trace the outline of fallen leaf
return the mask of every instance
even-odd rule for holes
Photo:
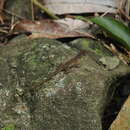
[[[92,13],[95,12],[108,12],[115,13],[116,11],[120,6],[120,4],[122,0],[42,0],[44,5],[52,12],[56,14],[60,14],[75,13],[73,14],[90,12]],[[125,4],[126,1],[127,0],[123,0]]]
[[[54,39],[69,37],[85,37],[94,38],[94,36],[86,32],[85,32],[89,26],[89,24],[84,22],[80,20],[76,20],[68,18],[64,19],[56,20],[47,20],[35,21],[35,22],[27,20],[21,21],[20,23],[16,24],[15,29],[16,30],[20,32],[27,31],[25,32],[29,32],[32,34],[28,37],[33,39],[36,38],[42,38],[40,37]]]
[[[122,108],[114,122],[113,122],[111,126],[111,130],[130,130],[130,95],[127,100],[124,104]]]

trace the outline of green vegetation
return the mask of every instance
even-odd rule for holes
[[[13,124],[9,124],[7,125],[3,128],[1,129],[4,130],[15,130],[15,125]]]
[[[130,50],[130,29],[125,25],[121,22],[117,20],[113,19],[115,18],[107,17],[93,17],[95,18],[91,18],[90,20],[95,23],[101,27],[107,32],[108,32],[109,35],[114,39],[120,43],[126,48],[129,50]]]

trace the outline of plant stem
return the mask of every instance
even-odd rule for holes
[[[50,11],[36,0],[31,0],[32,2],[33,3],[40,8],[45,12],[52,18],[55,19],[59,19],[59,17],[58,17]]]

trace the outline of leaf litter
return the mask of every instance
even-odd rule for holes
[[[37,38],[48,38],[53,39],[75,37],[86,37],[95,39],[95,37],[91,34],[85,31],[85,27],[87,31],[88,26],[89,28],[89,23],[84,22],[80,20],[68,18],[64,18],[66,19],[62,19],[56,20],[46,19],[38,21],[34,21],[26,20],[21,21],[15,26],[15,30],[19,32],[29,32],[32,34],[28,36],[32,39]]]

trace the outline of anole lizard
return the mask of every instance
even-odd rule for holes
[[[59,73],[63,71],[66,72],[70,69],[77,66],[78,65],[81,58],[81,57],[86,55],[86,51],[82,50],[78,53],[78,54],[69,60],[64,63],[62,63],[56,68],[54,72],[50,73],[48,77],[46,77],[48,78],[33,86],[33,87],[37,88],[38,86],[38,88],[43,84],[49,81],[50,80]]]

